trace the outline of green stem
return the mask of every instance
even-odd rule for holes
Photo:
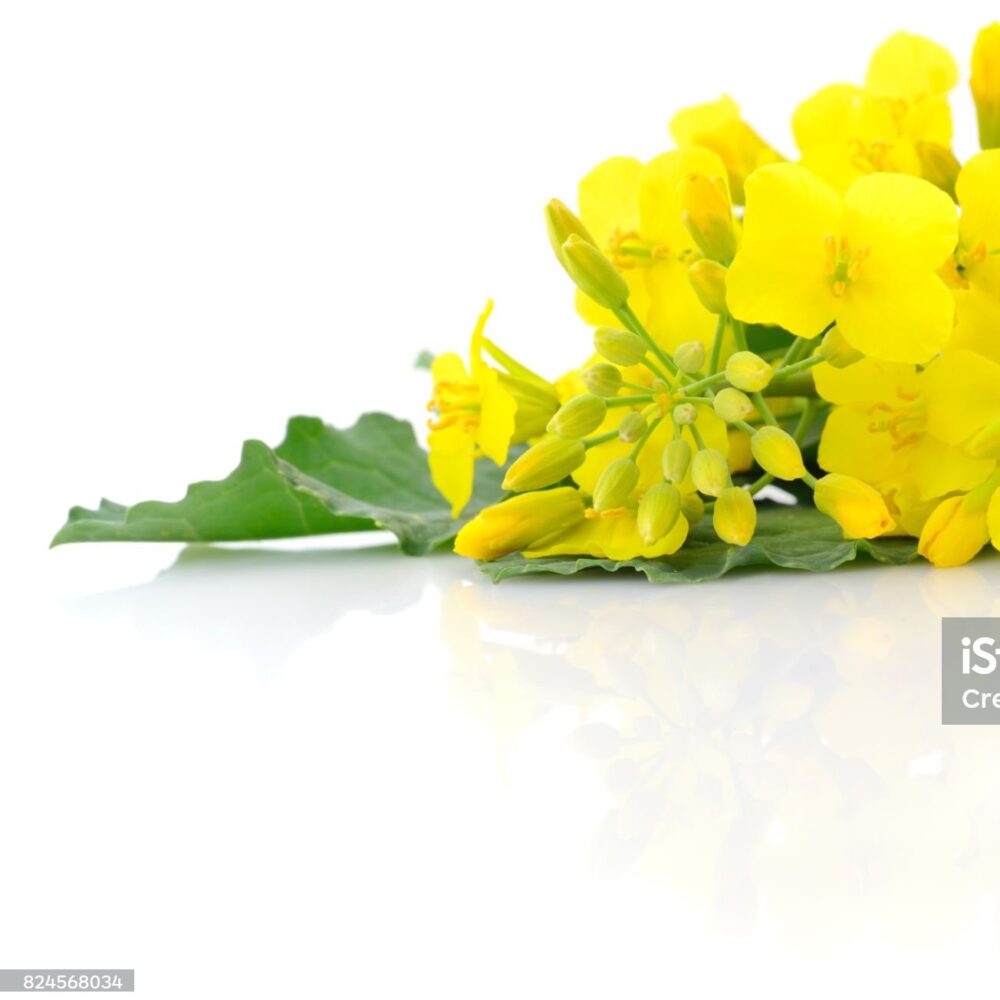
[[[808,472],[801,478],[811,489],[815,490],[817,483],[817,479]]]
[[[639,454],[653,432],[663,419],[662,416],[654,420],[649,422],[647,427],[644,433],[636,442],[629,456],[632,461],[636,460]]]
[[[665,383],[670,383],[670,377],[647,357],[640,362],[657,377]]]
[[[693,424],[688,425],[695,440],[697,447],[702,450],[706,450],[706,446],[696,425],[692,423]]]
[[[652,394],[646,393],[629,396],[620,396],[609,398],[605,400],[607,407],[629,406],[651,401],[655,398]]]
[[[718,373],[722,347],[727,323],[727,317],[726,313],[721,313],[718,318],[710,354],[709,367],[708,372],[710,376]]]
[[[803,359],[785,367],[779,368],[775,373],[771,382],[783,380],[791,376],[807,370],[823,362],[824,358],[820,355],[813,355],[813,356]]]
[[[621,308],[615,311],[615,315],[625,327],[643,339],[649,349],[671,374],[676,374],[677,368],[670,356],[661,348],[656,343],[627,303],[625,303]]]
[[[593,438],[583,440],[583,446],[587,449],[610,441],[619,438],[619,431],[616,429]]]
[[[760,392],[753,392],[748,394],[760,413],[765,422],[772,426],[779,426],[778,422],[764,398]]]
[[[783,369],[800,360],[807,347],[808,342],[803,338],[799,337],[795,337],[792,342],[779,365],[779,370]]]

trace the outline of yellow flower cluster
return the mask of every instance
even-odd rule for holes
[[[792,117],[799,158],[784,158],[744,122],[730,97],[681,111],[670,124],[677,148],[646,162],[619,156],[597,166],[580,183],[577,214],[555,200],[545,210],[554,255],[577,287],[577,312],[593,329],[593,355],[585,364],[550,383],[504,353],[484,335],[488,307],[474,331],[469,369],[456,354],[435,359],[429,460],[434,481],[458,515],[471,495],[474,460],[481,455],[502,466],[512,443],[531,444],[508,468],[503,487],[514,495],[481,513],[460,530],[455,551],[471,557],[586,555],[618,560],[674,554],[709,511],[717,537],[737,547],[751,543],[758,518],[754,495],[774,480],[802,482],[849,539],[899,533],[919,538],[919,552],[939,567],[963,564],[989,542],[1000,549],[1000,23],[982,30],[974,46],[970,85],[978,116],[981,151],[962,165],[953,154],[949,95],[960,75],[950,53],[925,38],[898,32],[875,50],[863,85],[835,83],[802,102]],[[821,427],[816,476],[802,457],[803,441]]]

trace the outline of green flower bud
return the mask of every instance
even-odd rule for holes
[[[691,265],[688,272],[689,280],[699,300],[708,311],[718,316],[726,311],[726,267],[712,260],[702,258]]]
[[[640,337],[633,332],[607,327],[602,327],[595,330],[594,337],[595,350],[608,361],[618,365],[627,366],[638,364],[646,355],[646,345]]]
[[[670,389],[669,385],[666,382],[659,378],[654,378],[650,385],[650,391],[655,395],[666,393],[669,393]]]
[[[820,352],[825,361],[834,367],[840,369],[848,367],[861,359],[863,354],[851,346],[840,331],[838,327],[834,326],[825,335],[821,344]]]
[[[647,421],[643,414],[635,411],[630,411],[622,420],[619,426],[619,437],[621,441],[628,443],[632,443],[640,439],[647,429]]]
[[[637,485],[639,477],[639,467],[631,458],[621,457],[611,461],[601,473],[594,488],[593,499],[594,511],[601,512],[624,505]]]
[[[613,311],[625,305],[629,297],[629,290],[625,280],[608,258],[592,243],[572,233],[562,245],[562,260],[567,271],[577,286],[582,291],[597,304]]]
[[[595,242],[579,218],[560,201],[552,198],[545,207],[545,219],[548,236],[552,247],[558,260],[565,267],[562,251],[563,245],[570,236],[574,235],[596,246]]]
[[[637,529],[644,542],[648,545],[654,544],[670,532],[676,523],[681,513],[681,493],[675,485],[666,483],[657,483],[650,487],[643,496],[639,504],[637,514]]]
[[[923,177],[949,195],[952,199],[956,198],[955,185],[962,165],[950,148],[937,143],[924,141],[916,143],[916,151],[919,158]]]
[[[752,538],[755,530],[757,516],[755,503],[748,491],[740,487],[731,486],[723,490],[718,496],[713,509],[713,527],[719,538],[728,543],[739,546],[745,546]]]
[[[679,345],[674,352],[674,361],[679,370],[687,374],[695,374],[701,369],[705,362],[706,354],[704,345],[699,341],[688,341]]]
[[[715,412],[720,418],[728,423],[733,423],[746,420],[754,411],[754,405],[746,394],[740,390],[730,387],[726,387],[718,392],[713,401],[713,405]]]
[[[753,352],[745,351],[739,351],[730,356],[727,362],[725,371],[727,380],[735,387],[748,392],[757,392],[768,386],[774,372],[768,362]]]
[[[692,452],[689,443],[681,438],[675,438],[668,443],[663,452],[662,457],[663,472],[666,479],[676,484],[681,483],[687,474],[690,465]]]
[[[622,386],[622,375],[620,370],[611,364],[603,363],[598,363],[582,370],[581,379],[590,392],[603,397],[614,397]]]
[[[697,409],[695,405],[690,403],[681,403],[674,407],[671,414],[673,422],[677,425],[683,426],[695,423],[697,418]]]
[[[773,426],[764,426],[751,436],[751,450],[755,460],[764,470],[779,479],[790,480],[801,478],[806,472],[799,447],[793,437],[779,427]]]
[[[559,482],[582,464],[587,456],[583,442],[559,437],[549,437],[542,440],[530,448],[509,467],[502,485],[503,489],[521,493],[544,488]]]
[[[969,440],[965,447],[966,453],[973,458],[980,459],[990,459],[995,458],[1000,459],[1000,415],[988,423]]]
[[[698,523],[704,515],[705,511],[705,504],[703,500],[697,492],[690,492],[682,496],[681,513],[692,527]]]
[[[736,237],[734,229],[728,188],[725,180],[720,177],[711,177],[691,172],[677,186],[677,197],[680,204],[682,222],[706,258],[721,261],[731,260],[736,251]]]
[[[576,396],[567,401],[550,419],[546,428],[549,432],[565,438],[581,438],[595,430],[603,422],[608,408],[603,398],[589,393]]]
[[[711,496],[718,497],[724,489],[731,485],[731,481],[727,459],[721,452],[715,449],[701,449],[695,453],[691,465],[691,476],[695,487],[699,492]]]

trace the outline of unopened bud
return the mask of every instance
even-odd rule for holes
[[[622,442],[631,443],[638,441],[646,431],[648,426],[647,421],[643,414],[635,411],[631,411],[622,420],[619,426],[619,437]]]
[[[980,459],[1000,459],[1000,416],[998,416],[980,430],[969,440],[965,446],[966,453],[973,458]]]
[[[985,150],[1000,147],[1000,23],[994,22],[980,31],[973,48],[970,86],[976,107],[981,148]]]
[[[633,332],[607,327],[601,327],[594,332],[594,344],[596,352],[608,361],[618,365],[627,366],[638,364],[646,355],[646,346],[642,339]]]
[[[595,430],[603,421],[606,415],[607,407],[604,399],[596,395],[588,393],[574,397],[561,406],[548,422],[547,431],[565,438],[581,438]]]
[[[692,527],[698,523],[703,517],[705,512],[705,504],[703,500],[697,492],[691,492],[683,495],[681,509],[681,513]]]
[[[701,493],[711,496],[718,497],[724,489],[732,485],[726,457],[718,449],[699,449],[695,454],[691,464],[691,475],[694,486]]]
[[[677,189],[684,225],[706,258],[722,262],[730,261],[736,252],[736,240],[727,185],[721,177],[709,177],[699,174],[690,174],[680,182]]]
[[[675,485],[666,483],[656,483],[648,489],[640,501],[637,513],[637,529],[644,542],[648,545],[654,544],[671,531],[677,521],[681,511],[681,493]]]
[[[936,186],[955,199],[955,184],[962,165],[950,148],[933,142],[917,142],[916,149],[920,161],[923,178]]]
[[[880,493],[869,485],[851,476],[831,472],[817,480],[814,493],[814,503],[818,509],[832,518],[841,526],[845,538],[875,538],[896,526]]]
[[[781,480],[795,480],[805,475],[806,471],[799,447],[793,437],[779,427],[773,426],[766,426],[761,428],[751,437],[751,449],[755,460],[766,472]]]
[[[678,369],[685,374],[694,374],[700,371],[705,362],[706,353],[704,345],[701,341],[688,341],[679,345],[674,352],[674,360]]]
[[[610,261],[594,244],[574,234],[568,237],[562,246],[562,260],[567,271],[579,289],[597,304],[611,310],[618,310],[625,305],[629,297],[629,290],[624,278]]]
[[[556,199],[551,199],[545,207],[545,219],[548,236],[553,250],[558,260],[565,267],[562,251],[563,245],[570,236],[574,235],[596,246],[595,242],[580,219],[564,204]]]
[[[754,411],[754,405],[746,394],[740,390],[730,387],[725,387],[717,393],[713,401],[713,407],[717,416],[728,423],[733,423],[746,420]]]
[[[824,360],[832,366],[839,369],[845,368],[862,359],[864,355],[859,351],[849,344],[836,325],[826,333],[821,344],[820,352]]]
[[[746,546],[752,538],[756,527],[757,516],[756,506],[750,493],[741,487],[731,486],[723,490],[716,500],[713,511],[713,527],[719,538],[731,545]]]
[[[692,452],[689,443],[681,438],[675,438],[670,441],[663,450],[662,461],[663,472],[666,479],[676,484],[681,483],[687,474],[690,465]]]
[[[598,478],[592,497],[594,510],[601,512],[622,506],[629,498],[638,483],[639,477],[639,468],[635,461],[625,456],[613,460],[605,467]]]
[[[768,362],[753,352],[745,351],[739,351],[730,356],[727,362],[725,371],[727,380],[735,387],[748,392],[758,392],[768,385],[774,372]]]
[[[542,440],[530,448],[509,466],[502,485],[503,489],[518,492],[537,490],[558,483],[582,464],[587,456],[584,444],[579,440],[554,436]]]
[[[727,269],[716,261],[704,259],[693,262],[688,271],[689,280],[699,300],[708,311],[719,316],[726,311],[726,277]]]
[[[697,409],[695,405],[691,403],[681,403],[674,407],[671,414],[673,422],[677,425],[683,426],[695,423],[697,419]]]
[[[622,386],[622,375],[620,370],[611,364],[600,363],[581,370],[580,375],[581,379],[590,392],[603,397],[614,397]]]

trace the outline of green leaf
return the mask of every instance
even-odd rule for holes
[[[353,427],[341,431],[309,416],[290,419],[285,440],[276,449],[254,440],[245,442],[239,467],[223,480],[191,484],[182,500],[174,503],[147,501],[128,507],[103,499],[96,511],[76,506],[51,544],[91,541],[144,541],[203,542],[273,539],[385,528],[395,533],[406,553],[421,554],[452,539],[460,526],[482,508],[501,499],[503,470],[488,462],[477,462],[476,489],[462,519],[452,520],[448,504],[431,483],[425,451],[418,445],[410,424],[382,413],[364,414]]]
[[[628,569],[643,573],[651,582],[699,582],[715,579],[742,567],[768,566],[825,572],[864,555],[883,563],[903,564],[916,558],[916,540],[911,538],[889,538],[870,540],[845,540],[834,522],[811,506],[798,505],[793,507],[763,507],[759,510],[757,531],[751,543],[744,547],[736,547],[718,540],[707,519],[696,527],[682,549],[672,556],[655,559],[635,559],[619,561],[598,558],[557,556],[529,560],[520,555],[511,555],[492,562],[480,563],[480,568],[496,582],[512,577],[540,574],[572,575],[587,569],[598,569],[610,572]]]

